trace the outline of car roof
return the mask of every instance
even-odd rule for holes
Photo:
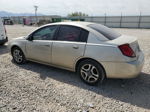
[[[97,37],[101,37],[101,40],[106,40],[106,37],[105,37],[101,34],[95,30],[89,27],[88,26],[88,25],[97,24],[99,23],[88,22],[74,21],[70,21],[68,22],[60,22],[47,24],[40,27],[35,30],[37,30],[41,28],[55,25],[67,25],[79,27],[84,29],[90,32],[91,34],[96,36]],[[104,25],[98,24],[102,26]]]
[[[90,22],[86,22],[76,21],[72,22],[74,21],[70,21],[68,22],[62,22],[52,23],[44,25],[44,26],[55,25],[70,25],[74,26],[83,27],[84,28],[88,26],[86,25],[95,24],[95,23]]]
[[[104,38],[105,41],[107,39],[101,34],[93,29],[87,26],[92,24],[96,24],[98,23],[88,22],[74,21],[69,21],[67,22],[59,22],[47,24],[42,26],[38,28],[37,29],[37,30],[44,27],[55,25],[67,25],[79,27],[84,29],[97,36],[98,37]],[[102,24],[102,26],[103,26],[103,25]]]

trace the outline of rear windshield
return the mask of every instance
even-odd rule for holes
[[[105,36],[107,39],[112,40],[113,40],[119,37],[120,36],[122,35],[118,33],[111,29],[100,24],[91,24],[87,26],[95,30]]]

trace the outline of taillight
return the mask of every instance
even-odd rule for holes
[[[125,44],[118,46],[121,51],[123,55],[130,57],[135,57],[136,56],[134,52],[130,46],[129,44]]]

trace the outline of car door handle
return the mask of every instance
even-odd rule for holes
[[[76,45],[73,45],[74,50],[75,49],[76,49],[80,48]]]

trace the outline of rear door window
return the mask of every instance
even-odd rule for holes
[[[109,28],[100,24],[91,24],[87,26],[91,28],[94,30],[95,30],[105,36],[107,39],[112,40],[113,40],[121,36],[122,35]]]
[[[86,42],[88,37],[88,34],[89,32],[81,28],[73,26],[62,25],[61,27],[60,25],[60,29],[59,32],[57,36],[57,40],[65,41],[69,41],[82,42]]]
[[[68,41],[79,41],[80,33],[80,29],[76,27],[70,26],[61,26],[59,32],[57,36],[57,40]]]
[[[89,31],[82,29],[81,28],[80,40],[78,41],[83,42],[87,42],[88,37],[89,33]]]

